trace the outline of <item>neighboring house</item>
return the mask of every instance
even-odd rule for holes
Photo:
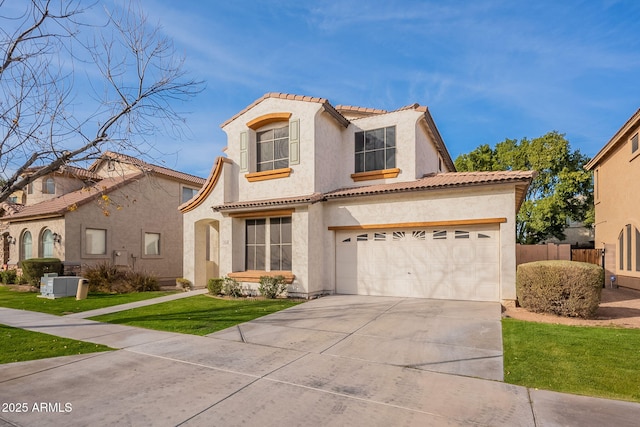
[[[515,217],[534,172],[457,172],[427,107],[416,104],[393,111],[331,105],[326,99],[269,92],[221,125],[228,137],[225,157],[218,158],[204,187],[193,199],[179,208],[184,214],[184,275],[202,288],[210,277],[227,275],[254,289],[260,276],[282,274],[287,280],[289,294],[306,297],[329,293],[402,296],[495,301],[515,299]]]
[[[554,237],[544,240],[543,243],[570,244],[574,248],[580,248],[585,249],[590,248],[594,248],[594,230],[592,226],[586,226],[580,221],[575,221],[567,218],[567,225],[563,232],[565,234],[565,238],[561,240]]]
[[[105,262],[154,274],[162,281],[169,281],[182,276],[182,217],[176,207],[193,197],[204,183],[204,179],[163,167],[146,163],[129,156],[108,152],[87,169],[66,166],[53,173],[37,179],[21,193],[23,204],[4,203],[2,211],[3,263],[13,267],[21,260],[37,257],[55,257],[63,260],[68,271],[75,271],[87,265]]]
[[[605,258],[606,282],[609,283],[611,275],[617,276],[616,282],[619,286],[640,289],[640,199],[637,195],[640,190],[640,148],[639,144],[640,122],[640,110],[638,110],[618,131],[585,167],[594,173],[595,231],[595,248],[605,249]]]

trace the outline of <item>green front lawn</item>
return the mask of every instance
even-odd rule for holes
[[[53,299],[42,298],[38,297],[39,293],[29,292],[22,292],[14,290],[7,286],[0,285],[0,307],[40,312],[57,315],[61,315],[91,310],[148,299],[171,294],[175,292],[146,292],[126,294],[89,294],[86,300],[76,301],[75,297],[69,297]]]
[[[58,337],[51,335],[19,329],[0,324],[0,342],[2,342],[2,348],[0,352],[0,364],[40,359],[54,357],[108,351],[112,349],[107,346]]]
[[[242,299],[220,299],[202,295],[182,299],[90,318],[97,321],[135,326],[151,329],[199,335],[205,335],[269,314],[297,305],[300,301],[281,299],[266,299],[262,300]]]
[[[513,319],[503,319],[504,377],[506,382],[523,386],[576,394],[624,400],[640,401],[640,329],[632,329],[569,326],[520,321]]]

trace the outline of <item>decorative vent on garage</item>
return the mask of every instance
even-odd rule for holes
[[[341,242],[343,243],[346,243],[351,242],[351,238],[350,237],[345,239]]]
[[[367,241],[368,239],[368,234],[361,234],[356,237],[357,241]]]
[[[382,233],[375,232],[377,233],[374,233],[374,240],[377,241],[385,241],[386,239],[386,233],[382,232]]]
[[[433,239],[435,240],[439,240],[446,239],[447,237],[447,231],[445,230],[438,230],[433,232]]]
[[[483,239],[491,238],[491,236],[481,233],[480,234],[479,232],[477,237]]]
[[[402,240],[404,239],[406,235],[404,231],[401,231],[397,232],[393,232],[393,240],[396,241]]]
[[[456,230],[454,236],[455,239],[469,239],[470,237],[470,233],[467,231]]]
[[[413,231],[412,236],[414,239],[419,240],[425,240],[426,238],[426,231],[422,230],[417,230],[419,231]]]

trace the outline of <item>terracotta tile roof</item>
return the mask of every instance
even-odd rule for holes
[[[415,191],[421,191],[444,188],[452,188],[505,183],[514,183],[518,185],[517,194],[517,210],[522,202],[531,179],[537,174],[533,171],[499,171],[497,172],[453,172],[429,175],[415,181],[391,183],[348,188],[341,189],[322,194],[317,192],[309,195],[286,198],[280,198],[227,203],[212,207],[216,211],[239,210],[254,208],[292,205],[302,203],[314,203],[334,199],[395,193]]]
[[[51,173],[64,174],[68,174],[76,177],[81,179],[98,180],[103,178],[87,169],[82,168],[68,165],[63,165],[57,170]],[[29,175],[36,172],[43,167],[31,167],[33,168],[28,168],[24,171],[24,175]]]
[[[9,214],[1,219],[10,222],[16,220],[30,219],[35,217],[50,216],[62,216],[68,211],[70,206],[74,206],[78,207],[87,203],[99,197],[142,177],[145,174],[141,173],[120,177],[106,178],[97,183],[79,190],[65,194],[55,198],[32,205],[26,206],[18,212]]]
[[[279,198],[260,200],[227,203],[212,207],[216,211],[222,211],[240,209],[257,208],[261,207],[280,206],[299,204],[312,204],[323,200],[323,195],[320,193],[315,193],[308,195],[291,197],[289,198]]]
[[[137,158],[123,154],[109,151],[103,153],[102,157],[91,165],[89,169],[90,171],[94,171],[100,163],[106,158],[133,165],[140,168],[143,172],[152,172],[175,179],[191,183],[200,186],[204,185],[206,179],[182,172],[171,169],[161,166],[145,162]]]
[[[631,132],[640,122],[640,109],[638,109],[625,123],[598,153],[585,165],[585,169],[590,170],[594,169],[613,149],[616,146],[621,142],[625,142],[627,140],[625,136]]]
[[[365,107],[351,106],[339,105],[335,107],[337,111],[343,114],[352,114],[354,113],[360,115],[367,116],[374,115],[385,114],[389,111],[378,109]]]
[[[358,187],[340,189],[325,194],[325,199],[329,199],[403,192],[455,187],[515,182],[525,182],[528,184],[535,175],[535,171],[499,171],[497,172],[452,172],[428,175],[415,181],[380,184]]]
[[[337,121],[345,127],[349,125],[349,120],[344,117],[336,108],[332,106],[326,98],[321,98],[308,96],[289,94],[274,92],[267,93],[221,124],[220,127],[222,128],[263,101],[270,98],[282,99],[300,101],[320,103],[328,113],[332,115]]]

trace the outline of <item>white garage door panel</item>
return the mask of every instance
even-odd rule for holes
[[[380,230],[336,233],[336,284],[338,293],[351,294],[418,297],[426,298],[495,301],[499,300],[500,271],[499,266],[499,239],[498,226],[492,229],[467,227],[458,228],[399,230]]]

